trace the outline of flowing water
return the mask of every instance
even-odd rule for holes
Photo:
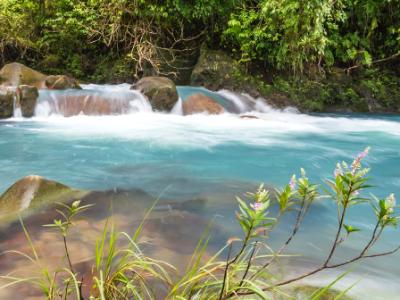
[[[233,214],[236,205],[233,197],[255,188],[261,182],[273,187],[285,185],[293,173],[304,167],[312,180],[322,184],[322,178],[332,178],[336,161],[349,161],[367,146],[371,146],[371,153],[365,163],[372,168],[373,185],[371,192],[382,198],[392,193],[400,195],[400,116],[324,114],[318,115],[299,114],[293,107],[282,111],[273,109],[260,100],[226,91],[212,92],[200,88],[178,87],[180,99],[171,114],[152,112],[150,104],[140,93],[130,90],[128,85],[110,86],[86,85],[83,90],[55,91],[41,91],[35,117],[31,119],[11,119],[0,122],[0,193],[22,176],[37,174],[77,188],[100,191],[130,191],[141,189],[156,199],[161,193],[160,211],[165,203],[192,203],[188,200],[201,199],[208,203],[198,208],[195,204],[192,213],[207,220],[215,217],[222,234],[216,243],[222,245],[227,236],[238,233]],[[291,249],[291,253],[302,254],[294,268],[288,269],[289,273],[309,268],[314,263],[323,259],[329,246],[337,223],[335,208],[328,199],[316,204]],[[346,286],[361,280],[350,293],[361,299],[400,299],[399,265],[400,254],[389,257],[376,258],[354,266],[342,285]],[[338,254],[339,260],[353,254],[355,250],[365,244],[374,219],[373,212],[366,204],[351,211],[352,224],[363,229],[344,244]],[[201,115],[181,116],[181,104],[191,93],[202,92],[214,98],[230,113],[216,116]],[[377,250],[392,249],[400,243],[399,232],[388,230]],[[291,222],[289,217],[278,229],[278,234],[272,237],[272,244],[277,245],[286,238]],[[316,276],[310,280],[317,284],[324,284],[332,278]],[[241,119],[238,113],[254,115],[257,119]],[[187,225],[176,223],[178,233]],[[330,273],[333,278],[340,273]]]

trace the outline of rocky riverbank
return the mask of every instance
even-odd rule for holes
[[[3,66],[3,67],[0,71],[0,118],[9,118],[13,116],[32,117],[36,106],[39,95],[38,89],[55,89],[60,90],[73,88],[74,89],[80,89],[78,81],[70,77],[63,75],[52,75],[48,76],[19,63],[11,63]]]
[[[266,99],[269,104],[281,108],[288,106],[293,106],[304,112],[358,112],[381,113],[400,113],[400,63],[380,68],[359,68],[352,71],[335,67],[324,73],[317,73],[313,76],[291,76],[270,72],[261,68],[257,70],[249,71],[241,64],[222,51],[213,51],[202,48],[198,62],[194,68],[190,80],[190,84],[204,86],[211,90],[227,89],[234,91],[247,93],[254,97],[261,97]]]
[[[212,91],[217,91],[223,89],[248,94],[253,97],[261,99],[273,107],[282,108],[289,106],[296,107],[303,112],[353,112],[376,113],[400,113],[400,76],[396,71],[396,67],[376,69],[357,69],[351,72],[337,68],[331,68],[328,72],[310,77],[295,77],[282,74],[267,74],[266,70],[247,71],[244,66],[224,52],[202,48],[197,63],[190,72],[190,76],[184,80],[188,85],[204,87]],[[60,90],[65,89],[80,89],[79,81],[66,75],[46,75],[18,63],[12,63],[4,66],[0,71],[0,118],[8,118],[15,115],[15,108],[20,109],[21,116],[26,117],[33,116],[38,96],[38,89]],[[144,77],[132,85],[132,89],[140,91],[149,101],[154,111],[170,112],[179,99],[174,78],[156,76]],[[202,112],[213,114],[223,113],[224,109],[213,99],[202,94],[194,96],[182,105],[184,115]],[[84,97],[80,100],[74,99],[78,102],[76,110],[86,111],[85,106],[94,104],[86,101]],[[91,109],[94,113],[103,112],[107,113],[108,109]]]

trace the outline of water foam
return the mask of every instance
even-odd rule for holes
[[[142,112],[128,115],[112,116],[89,116],[81,115],[68,118],[58,116],[46,117],[37,117],[24,121],[35,123],[30,130],[61,137],[68,136],[89,137],[93,139],[114,138],[121,138],[155,144],[162,148],[172,147],[208,149],[218,145],[239,143],[258,146],[277,145],[292,147],[305,148],[310,142],[306,136],[310,134],[326,137],[333,137],[340,140],[355,143],[358,138],[361,145],[364,137],[357,138],[357,134],[374,133],[379,133],[387,135],[400,135],[400,122],[381,119],[365,119],[342,117],[333,117],[313,116],[281,111],[274,111],[269,113],[256,113],[257,119],[241,119],[239,115],[226,114],[215,116],[201,115],[183,116],[171,114],[151,113]],[[304,136],[304,142],[297,137]]]
[[[82,85],[82,90],[73,89],[65,90],[40,90],[38,104],[35,110],[35,115],[41,117],[45,117],[53,115],[69,116],[84,115],[116,115],[140,112],[152,112],[151,106],[147,99],[139,92],[135,90],[131,90],[129,84],[113,85],[101,85],[89,84],[87,85]]]
[[[201,147],[208,147],[224,143],[239,142],[255,145],[268,145],[272,143],[285,143],[285,138],[289,135],[307,134],[338,135],[341,140],[351,139],[355,140],[354,134],[365,132],[375,132],[394,135],[400,135],[400,119],[396,117],[387,117],[365,116],[361,117],[340,115],[315,115],[301,114],[294,108],[287,108],[283,110],[276,109],[269,105],[265,100],[260,98],[256,99],[246,94],[239,94],[224,90],[216,93],[234,106],[239,114],[226,113],[218,116],[201,114],[182,117],[182,101],[181,97],[170,113],[154,113],[148,100],[137,91],[131,90],[129,84],[111,85],[102,85],[88,84],[83,86],[82,90],[53,91],[41,90],[39,99],[34,118],[22,120],[39,124],[31,130],[39,130],[58,134],[98,136],[117,136],[130,139],[147,140],[174,145],[181,145]],[[89,116],[75,108],[71,117],[65,119],[66,111],[66,99],[72,100],[75,96],[79,98],[78,108],[85,108],[90,104],[91,109],[95,108],[96,104],[103,105],[112,113],[98,113],[102,116]],[[241,119],[240,114],[245,114],[254,118]]]

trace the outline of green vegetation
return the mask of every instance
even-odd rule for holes
[[[400,1],[394,1],[364,0],[360,1],[348,0],[335,1],[327,0],[317,1],[279,0],[263,0],[255,4],[251,1],[243,1],[241,9],[237,12],[233,12],[224,35],[229,37],[236,50],[240,53],[242,61],[251,61],[258,60],[274,66],[279,69],[290,70],[295,73],[316,72],[333,65],[351,66],[362,65],[371,65],[376,59],[383,59],[399,54],[400,46]]]
[[[158,72],[162,65],[172,61],[175,54],[179,55],[205,42],[211,47],[231,50],[243,63],[255,63],[298,74],[305,72],[320,72],[333,65],[348,67],[371,64],[375,61],[400,55],[400,0],[344,0],[338,1],[324,0],[320,1],[276,0],[251,1],[239,0],[198,0],[191,3],[179,0],[158,1],[94,0],[79,1],[73,0],[5,0],[0,3],[0,24],[3,29],[0,35],[0,56],[3,62],[20,59],[36,64],[49,71],[66,70],[79,77],[95,74],[98,65],[119,62],[113,71],[118,75],[124,73],[120,66],[127,64],[132,67],[133,75],[139,75],[148,68]]]
[[[191,72],[198,59],[201,46],[205,46],[212,50],[222,50],[233,58],[243,72],[231,76],[247,79],[238,89],[245,90],[249,83],[262,95],[266,97],[280,93],[290,98],[290,103],[310,111],[332,110],[338,107],[361,111],[400,111],[398,97],[400,90],[399,82],[400,40],[400,0],[315,0],[311,1],[291,0],[264,0],[260,1],[244,0],[198,0],[194,1],[172,0],[163,1],[151,0],[130,1],[126,0],[3,0],[0,5],[0,63],[20,61],[46,73],[68,74],[83,80],[99,82],[130,82],[146,75],[166,75],[175,79],[178,84],[189,84]],[[333,74],[337,68],[352,76],[351,83],[329,84],[337,78]],[[315,91],[316,85],[318,92],[312,100],[308,91]],[[282,90],[282,80],[289,86]],[[295,98],[292,90],[300,90]],[[369,77],[370,69],[377,75]],[[378,79],[383,71],[385,79]]]
[[[344,163],[338,163],[332,180],[326,180],[327,188],[323,189],[309,181],[303,169],[298,179],[293,175],[288,184],[282,189],[276,189],[273,196],[261,186],[255,193],[249,193],[247,200],[237,198],[239,206],[236,214],[237,220],[242,230],[242,236],[229,238],[224,248],[213,254],[208,253],[209,229],[204,233],[199,242],[186,269],[182,272],[165,262],[146,256],[142,251],[138,238],[149,214],[156,204],[149,211],[133,235],[115,232],[114,226],[107,222],[103,232],[96,243],[91,282],[91,286],[85,289],[91,295],[83,295],[84,282],[80,278],[81,274],[76,272],[68,250],[69,228],[73,226],[75,216],[90,207],[75,200],[70,206],[63,204],[59,219],[46,227],[58,229],[63,240],[66,261],[52,272],[41,264],[33,242],[22,223],[33,254],[16,252],[35,264],[43,271],[41,277],[19,278],[14,275],[1,276],[11,282],[0,288],[22,283],[29,283],[41,289],[46,299],[112,299],[224,299],[254,297],[265,299],[297,299],[296,295],[305,295],[310,299],[344,299],[348,290],[336,294],[330,290],[346,273],[340,276],[327,287],[316,289],[295,285],[299,280],[362,260],[396,253],[400,247],[384,252],[377,252],[373,250],[386,228],[396,227],[400,218],[393,193],[382,200],[374,197],[367,198],[363,195],[369,187],[367,175],[370,169],[362,167],[362,161],[368,153],[368,147],[356,157],[351,165]],[[318,265],[305,273],[289,277],[282,274],[273,266],[281,258],[296,260],[288,254],[288,247],[295,238],[312,205],[317,201],[330,198],[337,206],[338,226],[331,245],[324,260]],[[370,203],[376,219],[365,245],[354,256],[343,259],[336,256],[337,250],[361,230],[348,222],[348,215],[350,211],[365,203]],[[293,211],[295,218],[294,225],[285,242],[275,251],[268,245],[269,237],[284,216]],[[276,213],[271,209],[275,204],[278,208]]]

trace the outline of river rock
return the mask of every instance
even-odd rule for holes
[[[78,193],[78,192],[60,183],[46,179],[42,177],[34,175],[31,175],[23,178],[17,181],[0,196],[0,218],[10,217],[19,212],[28,209],[35,209],[47,203],[51,203],[53,201],[61,201],[65,199],[71,198]]]
[[[129,113],[130,108],[129,101],[114,101],[115,99],[107,97],[107,95],[89,93],[84,90],[82,92],[78,91],[78,92],[70,90],[63,93],[62,97],[57,97],[57,96],[48,98],[48,102],[51,113],[59,114],[68,117],[81,114],[88,115],[116,115]]]
[[[217,50],[210,50],[203,47],[200,53],[199,59],[192,72],[191,79],[191,85],[198,86],[203,86],[211,90],[227,89],[232,90],[246,90],[247,82],[242,78],[245,74],[245,71],[242,66],[223,51]]]
[[[147,97],[150,102],[152,106],[153,110],[162,111],[170,111],[178,100],[178,95],[175,83],[168,78],[164,77],[145,77],[141,79],[136,83],[132,87],[132,89],[137,89]]]
[[[0,119],[5,118],[9,118],[13,116],[13,112],[14,100],[15,93],[11,91],[4,89],[0,89]]]
[[[240,118],[243,119],[260,119],[256,116],[252,115],[240,115]]]
[[[46,77],[45,82],[46,87],[49,89],[63,90],[66,89],[81,89],[81,88],[78,82],[73,78],[69,77],[65,75],[51,75]]]
[[[14,62],[15,63],[6,64],[0,71],[0,84],[4,86],[9,86],[28,85],[33,86],[39,88],[44,88],[44,81],[47,76],[22,64]]]
[[[34,114],[35,109],[39,95],[38,89],[36,87],[24,85],[22,85],[18,87],[17,91],[19,103],[23,117],[32,117]]]
[[[291,293],[288,293],[294,298],[292,299],[301,300],[310,299],[313,294],[320,290],[320,289],[321,288],[307,285],[302,285],[304,286],[298,286],[294,288],[293,289]],[[339,298],[343,300],[351,300],[353,299],[345,295],[340,295],[340,291],[334,290],[335,289],[330,289],[326,291],[317,299],[324,300],[330,300],[339,299]],[[287,299],[287,297],[282,297],[282,299]]]
[[[199,113],[203,113],[205,112],[209,114],[220,114],[224,112],[224,108],[218,103],[214,100],[207,96],[203,94],[197,93],[199,94],[194,94],[188,97],[183,103],[183,111],[184,115],[189,115]]]

